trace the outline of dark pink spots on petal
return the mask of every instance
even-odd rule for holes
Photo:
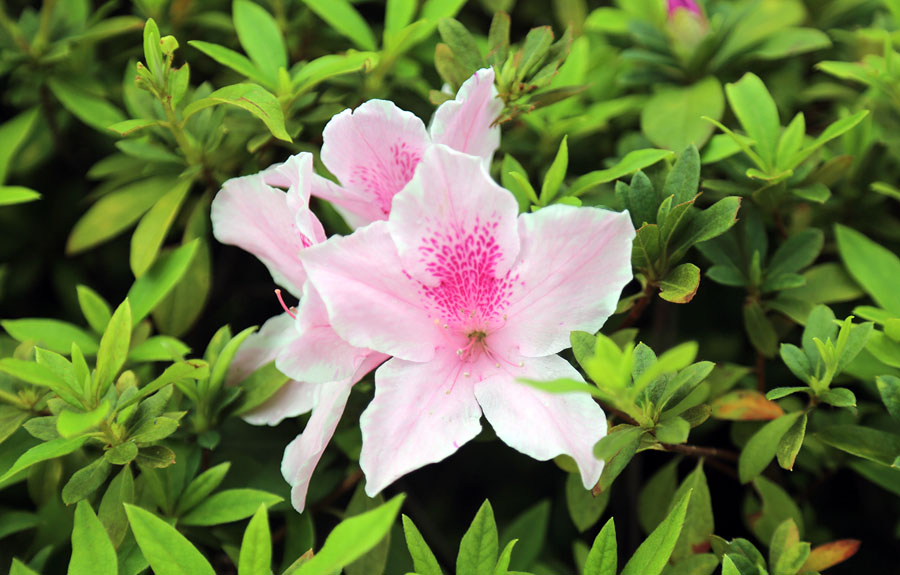
[[[495,219],[484,223],[477,219],[471,230],[453,229],[449,231],[429,231],[419,248],[420,256],[427,272],[437,281],[435,285],[421,285],[420,291],[431,314],[445,325],[461,333],[469,334],[478,331],[488,332],[502,322],[504,312],[508,306],[513,284],[518,281],[518,276],[510,276],[509,271],[498,276],[497,268],[502,256],[495,234],[498,223]]]
[[[386,162],[378,158],[371,164],[354,166],[349,184],[363,189],[370,194],[386,217],[390,212],[393,196],[403,188],[411,179],[417,166],[421,159],[421,151],[410,148],[406,143],[401,141],[394,144],[390,147],[390,159]]]

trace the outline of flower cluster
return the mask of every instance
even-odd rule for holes
[[[593,456],[593,445],[606,434],[605,414],[587,393],[551,394],[515,383],[518,378],[582,380],[576,369],[556,354],[568,347],[571,330],[597,331],[614,311],[622,288],[631,278],[631,245],[635,233],[628,214],[560,204],[519,216],[515,197],[492,180],[487,170],[501,138],[494,121],[503,107],[495,91],[493,70],[477,71],[460,89],[455,99],[440,105],[427,131],[422,120],[386,101],[373,100],[336,115],[325,128],[321,159],[340,184],[313,174],[311,154],[303,153],[258,174],[227,181],[212,205],[215,238],[254,253],[269,269],[275,282],[300,299],[299,308],[271,319],[242,346],[229,377],[235,382],[270,361],[294,380],[245,419],[254,424],[271,424],[313,410],[305,429],[286,449],[282,465],[295,508],[302,511],[311,474],[339,422],[353,385],[375,367],[375,397],[361,416],[362,448],[360,459],[368,495],[374,495],[405,474],[449,456],[479,433],[483,414],[503,442],[540,461],[566,453],[577,462],[585,488],[597,482],[604,464]],[[357,230],[348,236],[328,238],[309,206],[310,195],[329,200]]]

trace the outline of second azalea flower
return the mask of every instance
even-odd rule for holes
[[[519,216],[515,197],[492,181],[481,159],[438,145],[428,146],[411,182],[395,196],[388,221],[377,221],[344,238],[334,238],[303,251],[300,259],[327,311],[330,325],[348,344],[394,356],[376,371],[376,394],[361,418],[363,441],[360,464],[367,478],[366,492],[373,495],[404,474],[447,457],[478,434],[483,413],[501,440],[523,453],[543,461],[565,453],[577,462],[585,488],[595,485],[604,464],[593,456],[593,446],[607,432],[603,410],[586,394],[553,395],[516,383],[517,378],[581,378],[576,370],[556,353],[568,347],[571,330],[597,331],[614,310],[622,289],[631,278],[631,245],[635,233],[627,213],[557,205]]]

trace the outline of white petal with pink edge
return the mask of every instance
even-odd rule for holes
[[[366,475],[366,494],[373,496],[400,477],[427,464],[440,461],[451,455],[480,432],[481,411],[473,394],[471,377],[466,377],[465,365],[452,349],[442,349],[432,362],[416,363],[393,358],[376,370],[376,392],[374,398],[360,418],[363,441],[359,464]]]
[[[500,143],[500,127],[494,123],[504,108],[503,101],[497,97],[497,91],[494,85],[494,70],[489,68],[479,70],[461,86],[455,98],[440,105],[434,115],[429,130],[433,143],[446,145],[458,151],[480,157],[486,166],[490,165],[493,155]]]
[[[506,324],[492,336],[492,345],[502,353],[519,353],[528,357],[540,357],[556,353],[569,347],[569,332],[580,330],[592,333],[597,332],[614,311],[623,287],[632,279],[631,252],[635,232],[627,212],[617,213],[597,208],[555,205],[519,217],[519,233],[521,245],[518,261],[513,269],[517,282],[506,311]]]
[[[343,187],[356,193],[365,193],[382,212],[381,220],[390,212],[392,198],[411,179],[417,165],[430,139],[422,121],[412,113],[400,109],[392,102],[381,100],[369,100],[352,111],[348,109],[334,116],[324,128],[321,155],[323,163],[337,178]]]
[[[578,465],[583,484],[588,490],[595,485],[603,469],[603,462],[593,456],[593,446],[606,435],[607,424],[604,412],[588,393],[553,394],[532,388],[515,380],[522,377],[541,380],[564,378],[581,380],[581,376],[571,365],[559,356],[552,355],[540,358],[516,358],[523,364],[521,368],[504,364],[499,368],[485,374],[485,378],[474,385],[474,393],[485,416],[500,439],[510,446],[528,456],[544,462],[564,453],[572,457]]]
[[[345,237],[334,237],[324,243],[304,251],[301,258],[313,285],[321,296],[327,309],[330,323],[340,337],[355,347],[366,348],[413,361],[428,361],[433,357],[435,348],[445,342],[440,326],[426,316],[418,290],[420,286],[405,273],[385,222],[379,220]]]

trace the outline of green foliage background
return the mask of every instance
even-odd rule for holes
[[[0,572],[31,573],[273,573],[566,574],[700,574],[894,573],[900,532],[900,178],[900,3],[895,0],[706,0],[699,14],[683,9],[667,14],[665,1],[411,0],[121,0],[0,0],[0,541]],[[279,468],[283,447],[302,429],[303,417],[269,429],[250,426],[237,417],[271,396],[288,378],[266,365],[235,389],[223,385],[228,365],[251,328],[278,311],[268,271],[250,255],[211,240],[208,204],[225,179],[258,171],[299,151],[319,152],[323,126],[333,114],[372,98],[387,98],[425,118],[476,69],[493,65],[504,104],[502,142],[491,171],[528,212],[558,202],[629,210],[638,233],[632,261],[636,277],[601,334],[574,333],[568,359],[580,366],[610,418],[611,432],[594,449],[608,464],[593,494],[582,489],[571,462],[538,463],[500,445],[489,430],[450,459],[410,474],[373,501],[360,490],[358,416],[372,395],[371,376],[355,388],[342,425],[315,473],[303,515],[293,511]],[[313,205],[330,234],[349,231],[332,207],[317,201]],[[564,392],[571,381],[534,382],[529,385]]]

